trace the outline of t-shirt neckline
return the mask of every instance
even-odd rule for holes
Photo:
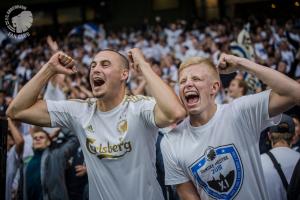
[[[186,123],[187,123],[190,130],[195,132],[196,131],[202,131],[210,127],[216,119],[219,114],[221,109],[221,105],[220,104],[216,104],[217,106],[216,112],[215,112],[213,116],[206,124],[198,126],[192,126],[190,122],[190,118],[188,116],[188,119]]]

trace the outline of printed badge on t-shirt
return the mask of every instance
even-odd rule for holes
[[[207,194],[213,198],[220,199],[233,199],[238,193],[242,185],[244,175],[243,172],[243,168],[241,160],[239,154],[237,150],[233,144],[228,145],[215,147],[208,147],[205,152],[205,154],[201,157],[189,167],[192,173],[198,188],[201,187]]]

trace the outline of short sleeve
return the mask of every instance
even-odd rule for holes
[[[74,106],[74,102],[68,101],[58,101],[46,100],[48,110],[50,117],[51,123],[51,127],[63,127],[67,128],[71,127],[71,122],[74,118],[75,115],[76,117],[76,109]]]
[[[156,128],[157,128],[157,126],[155,122],[154,110],[156,103],[155,99],[151,97],[147,97],[141,96],[139,97],[143,99],[139,102],[138,107],[139,113],[141,118],[142,118],[145,123],[147,127]]]
[[[245,96],[240,98],[236,100],[232,103],[233,107],[233,112],[237,118],[237,122],[241,124],[245,128],[247,128],[251,133],[255,134],[256,140],[259,140],[260,133],[266,128],[275,125],[280,122],[281,116],[282,115],[280,115],[270,118],[268,109],[269,107],[269,99],[271,90],[266,90],[268,91],[261,92],[257,94]]]
[[[189,181],[189,179],[185,174],[181,167],[178,164],[178,158],[177,160],[173,152],[170,144],[168,139],[165,134],[162,140],[161,145],[161,149],[164,163],[165,175],[165,184],[168,185],[175,185],[187,182]]]

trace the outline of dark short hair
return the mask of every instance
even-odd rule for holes
[[[241,89],[242,87],[243,89],[242,95],[246,95],[248,91],[248,87],[247,83],[243,80],[237,79],[235,80],[238,80],[238,85]]]
[[[282,114],[282,116],[281,120],[278,125],[273,126],[269,128],[269,131],[271,135],[271,141],[275,144],[281,140],[283,140],[287,142],[290,146],[293,137],[295,133],[295,125],[291,117],[285,114]]]
[[[116,50],[112,49],[104,49],[98,52],[99,53],[104,51],[108,51],[113,52],[117,54],[118,54],[121,59],[123,67],[126,67],[124,68],[129,69],[129,61],[126,56],[122,54]]]

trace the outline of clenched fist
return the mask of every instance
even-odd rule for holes
[[[240,61],[242,58],[232,55],[222,53],[219,59],[217,66],[218,69],[220,74],[227,74],[235,72],[238,70],[240,70]]]
[[[62,52],[58,52],[54,54],[46,64],[51,70],[54,74],[64,74],[69,75],[73,74],[77,72],[77,70],[75,66],[75,61],[70,57],[64,53]]]

